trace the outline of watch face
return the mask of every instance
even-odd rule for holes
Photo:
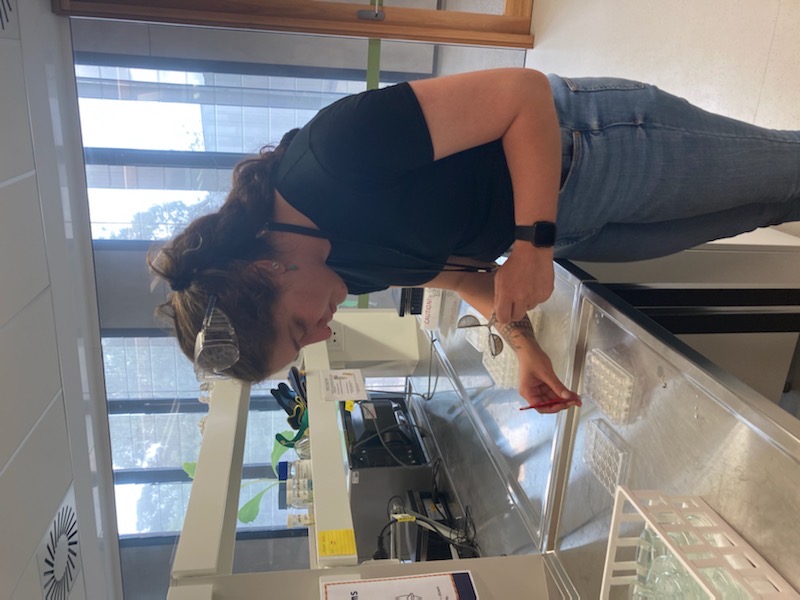
[[[550,247],[555,244],[556,230],[555,224],[551,222],[537,222],[533,225],[534,231],[533,242],[535,246]]]
[[[554,246],[556,237],[556,227],[555,223],[546,221],[539,221],[530,226],[515,226],[515,239],[527,241],[538,247],[550,247]]]

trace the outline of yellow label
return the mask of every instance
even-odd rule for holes
[[[318,540],[318,552],[319,556],[329,556],[352,555],[356,554],[356,546],[354,533],[354,529],[342,529],[340,530],[333,530],[319,531],[317,535]]]
[[[349,401],[345,401],[345,410],[348,412],[352,412],[353,409],[356,403],[352,400],[347,400]]]
[[[411,515],[403,513],[393,515],[393,517],[397,522],[412,522],[417,521],[415,517]]]

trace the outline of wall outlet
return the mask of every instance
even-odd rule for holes
[[[327,339],[326,344],[329,351],[344,351],[344,325],[334,320],[332,320],[328,325],[332,332],[331,337]]]

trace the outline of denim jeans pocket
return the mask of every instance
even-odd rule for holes
[[[569,136],[568,157],[562,155],[562,181],[559,189],[559,193],[565,192],[574,185],[575,174],[582,158],[582,142],[580,132],[571,130],[566,130],[566,132],[562,131],[562,139],[563,141],[565,132]],[[569,160],[569,166],[564,173],[563,164],[565,160]],[[566,144],[562,141],[562,146]]]
[[[597,233],[597,221],[593,218],[585,218],[584,211],[577,207],[584,201],[581,178],[584,155],[583,140],[580,131],[573,131],[571,147],[572,153],[570,166],[559,192],[557,224],[558,230],[557,247],[566,247],[582,241]]]
[[[570,78],[564,77],[563,80],[572,92],[594,92],[614,90],[624,91],[627,90],[638,90],[643,89],[647,86],[643,82],[611,77],[600,77]]]

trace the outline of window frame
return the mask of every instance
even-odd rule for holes
[[[217,27],[381,39],[528,49],[532,48],[534,39],[530,31],[534,0],[505,0],[502,14],[498,15],[391,6],[380,3],[373,8],[367,3],[322,2],[315,0],[262,0],[257,3],[244,3],[233,0],[205,0],[189,4],[181,0],[146,0],[109,2],[105,0],[53,0],[52,8],[55,13],[70,16],[93,17]],[[381,14],[380,18],[369,18],[373,11]]]

